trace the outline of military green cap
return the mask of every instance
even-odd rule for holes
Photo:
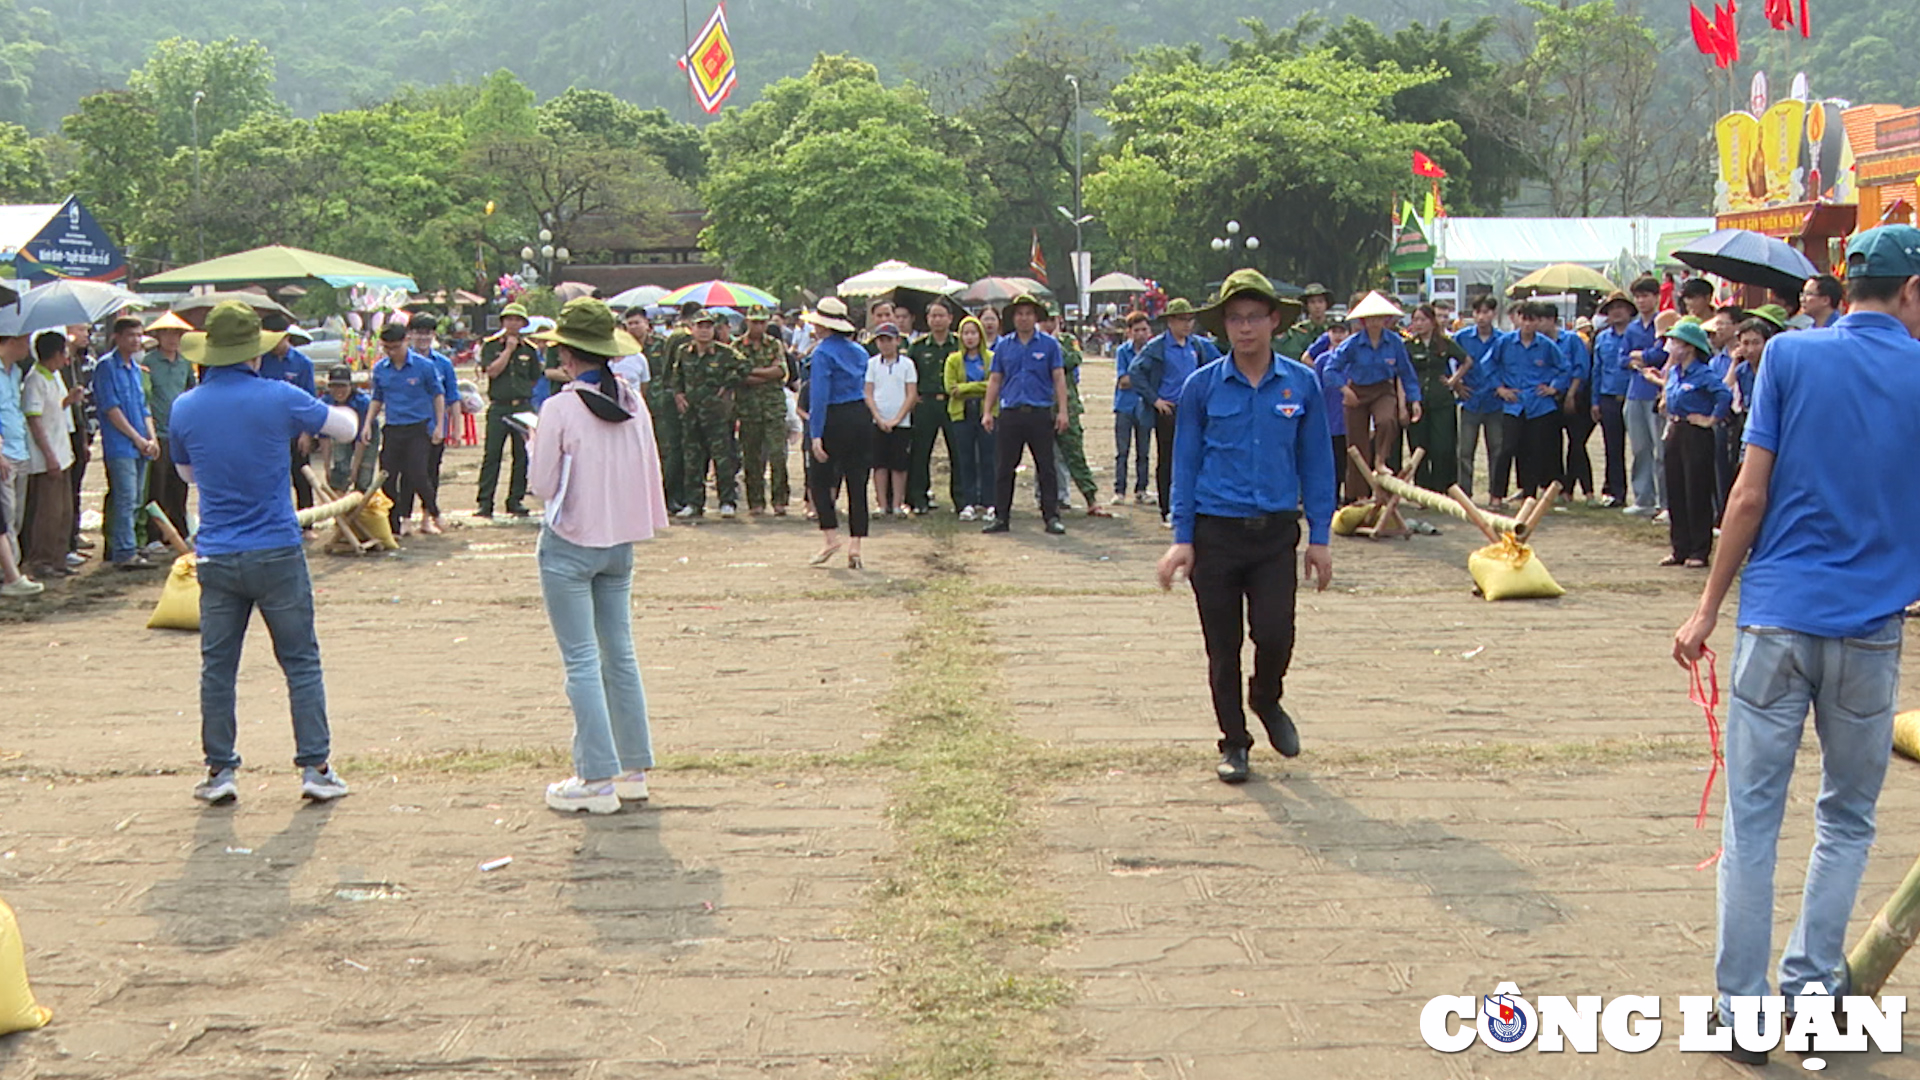
[[[747,308],[744,314],[745,321],[770,321],[771,313],[767,307],[763,305],[755,304]]]
[[[1167,317],[1183,315],[1195,315],[1197,310],[1185,297],[1177,297],[1170,301],[1164,313]]]
[[[1031,294],[1019,294],[1002,309],[1002,320],[1010,325],[1013,320],[1013,314],[1022,307],[1028,307],[1034,310],[1037,318],[1048,318],[1049,310],[1044,302]]]
[[[691,324],[707,323],[717,324],[725,318],[711,309],[703,309],[689,317]]]
[[[643,348],[620,324],[612,309],[601,298],[581,297],[568,302],[562,309],[554,329],[532,335],[534,340],[552,344],[560,344],[602,357],[623,356],[641,352]]]
[[[1334,298],[1332,292],[1323,284],[1314,282],[1306,285],[1300,296],[1301,300],[1312,297],[1323,297],[1330,301]]]
[[[260,313],[248,304],[237,301],[222,301],[212,309],[206,319],[206,331],[183,333],[179,349],[188,360],[206,367],[230,366],[247,362],[259,357],[272,349],[286,336],[285,332],[263,331]]]
[[[1766,304],[1750,310],[1749,315],[1771,324],[1778,330],[1783,330],[1787,328],[1789,316],[1783,306],[1776,304]]]
[[[530,316],[525,306],[517,301],[504,306],[500,313],[500,318],[517,317],[530,323]]]
[[[1268,278],[1254,269],[1244,268],[1232,272],[1222,284],[1217,298],[1199,312],[1201,324],[1217,337],[1225,333],[1224,308],[1234,299],[1257,299],[1267,304],[1270,310],[1280,315],[1281,325],[1290,325],[1302,309],[1300,303],[1279,296]]]

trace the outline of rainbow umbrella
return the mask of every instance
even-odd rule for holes
[[[740,308],[757,305],[773,308],[780,306],[778,299],[768,292],[739,283],[720,280],[711,280],[680,287],[655,301],[663,307],[674,307],[692,300],[706,307],[725,306]]]

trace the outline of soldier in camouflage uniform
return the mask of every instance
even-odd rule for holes
[[[691,318],[703,310],[697,302],[682,304],[680,318],[670,333],[665,336],[656,353],[651,345],[647,351],[651,378],[645,390],[645,397],[653,418],[656,441],[659,450],[666,503],[670,511],[677,513],[687,505],[684,487],[684,465],[683,461],[684,421],[674,399],[674,373],[680,348],[691,339]]]
[[[1304,316],[1275,339],[1274,350],[1286,357],[1304,361],[1307,349],[1324,333],[1334,320],[1328,313],[1331,305],[1332,294],[1324,285],[1310,282],[1299,298],[1303,308]]]
[[[769,310],[756,304],[745,312],[746,334],[734,347],[751,371],[737,397],[740,442],[746,477],[746,495],[750,513],[759,516],[767,508],[767,472],[771,469],[773,514],[784,517],[790,497],[786,448],[786,405],[784,385],[787,373],[786,348],[777,333],[768,333]]]
[[[530,409],[533,387],[544,371],[542,352],[523,334],[530,320],[524,305],[511,303],[503,307],[500,318],[502,330],[486,339],[480,350],[480,366],[488,376],[489,403],[485,423],[485,446],[478,484],[476,517],[492,518],[502,460],[510,448],[511,458],[507,511],[515,517],[527,516],[524,500],[527,489],[527,451],[521,435],[511,429],[507,418]]]
[[[1089,517],[1112,517],[1111,513],[1098,504],[1098,489],[1085,456],[1083,420],[1084,406],[1080,392],[1080,373],[1083,357],[1076,339],[1070,334],[1058,334],[1058,322],[1050,317],[1039,322],[1040,329],[1057,337],[1061,346],[1064,372],[1066,376],[1069,423],[1066,431],[1056,436],[1056,464],[1083,496]],[[1063,481],[1060,490],[1064,493],[1066,485]]]
[[[672,379],[676,410],[682,419],[683,479],[686,502],[677,516],[687,519],[704,515],[705,479],[710,461],[714,467],[716,493],[722,518],[733,518],[738,500],[739,456],[733,430],[735,396],[750,373],[749,364],[732,347],[715,342],[715,324],[721,316],[704,311],[693,317],[690,338],[673,351]]]

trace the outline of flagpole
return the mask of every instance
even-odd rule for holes
[[[689,0],[683,0],[683,40],[688,44],[683,48],[692,49],[692,42],[690,26]],[[695,98],[695,93],[691,80],[691,75],[689,71],[688,92],[688,117],[689,123],[697,123],[697,102]]]

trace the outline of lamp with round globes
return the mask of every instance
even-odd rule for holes
[[[1229,220],[1226,224],[1225,228],[1229,235],[1237,235],[1241,228],[1240,223],[1236,220]]]
[[[557,260],[564,263],[570,261],[570,250],[563,246],[557,249],[555,256]]]
[[[1257,250],[1260,246],[1260,242],[1258,238],[1249,236],[1244,242],[1245,248],[1250,251]]]
[[[530,263],[534,257],[535,253],[531,246],[523,246],[520,253],[523,261]]]
[[[539,240],[544,244],[549,243],[552,239],[553,234],[548,228],[542,228],[538,234]]]

